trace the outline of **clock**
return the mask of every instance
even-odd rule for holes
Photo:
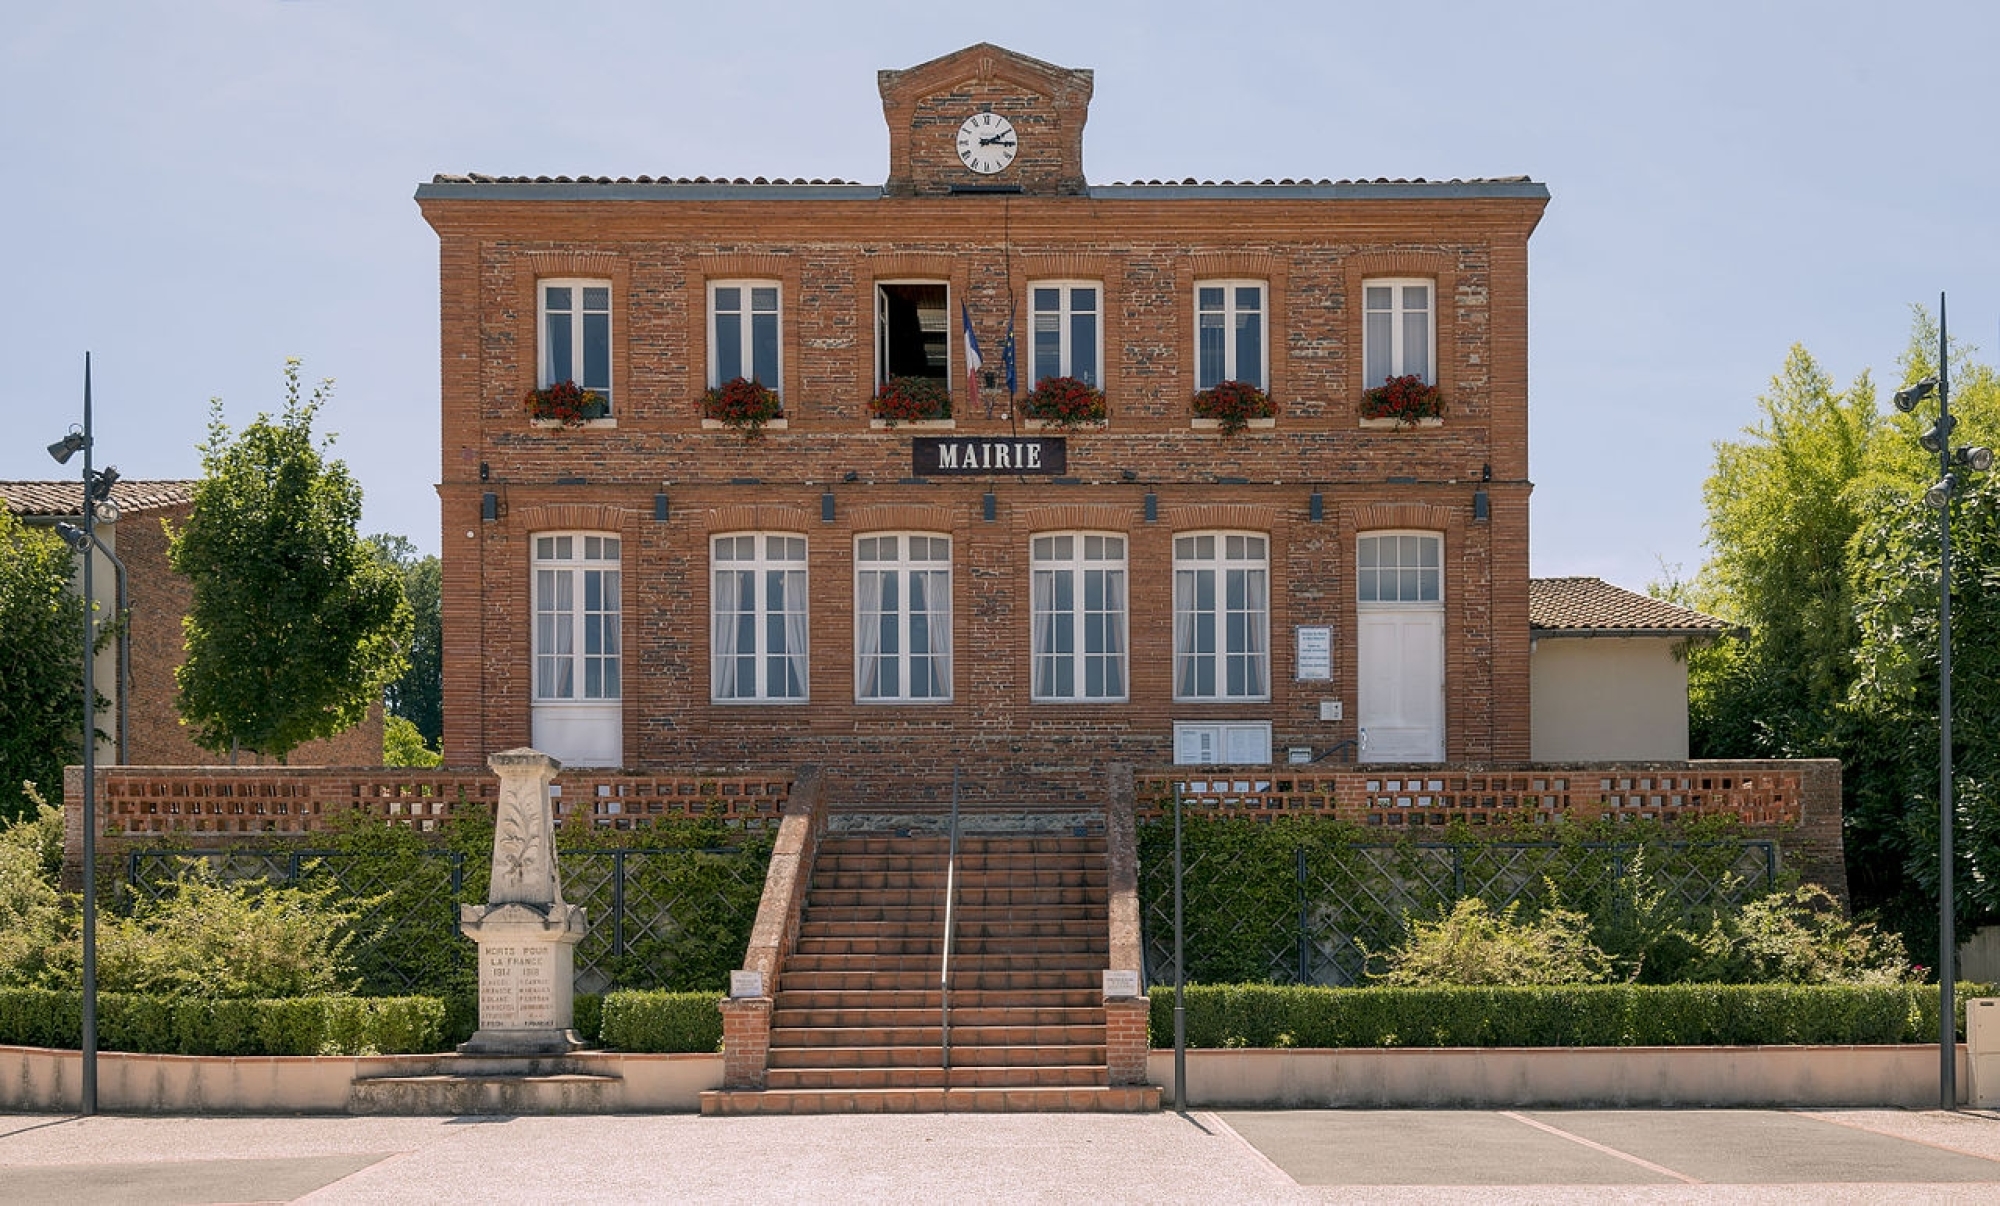
[[[1009,166],[1016,154],[1018,140],[1013,125],[1004,117],[989,111],[970,115],[960,126],[956,141],[957,152],[962,162],[972,171],[985,175],[995,174]]]

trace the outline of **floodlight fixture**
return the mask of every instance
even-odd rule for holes
[[[1924,496],[1925,504],[1935,510],[1943,511],[1948,507],[1952,493],[1957,484],[1956,475],[1948,474],[1929,489]]]
[[[1938,378],[1928,377],[1912,384],[1896,392],[1893,396],[1893,402],[1897,409],[1905,413],[1912,412],[1919,401],[1930,395],[1938,386]]]
[[[84,447],[85,438],[81,430],[73,430],[60,440],[47,446],[48,453],[58,464],[66,464],[79,451]]]

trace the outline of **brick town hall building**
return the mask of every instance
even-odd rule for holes
[[[1529,757],[1527,245],[1549,193],[1526,180],[1090,184],[1082,155],[1093,77],[982,44],[879,79],[891,160],[886,184],[437,176],[417,197],[441,242],[446,765],[525,744],[581,766],[820,765],[832,807],[931,806],[962,768],[967,804],[1088,804],[1111,761],[1514,763]],[[1026,421],[1014,405],[1043,377],[1069,377],[1102,389],[1104,421],[1067,431]],[[754,438],[703,417],[703,392],[741,375],[779,392],[783,414]],[[1192,414],[1194,394],[1223,380],[1256,385],[1275,402],[1275,420],[1228,434]],[[1444,417],[1411,424],[1361,418],[1363,390],[1402,374],[1440,387]],[[885,381],[913,376],[949,386],[948,421],[888,426],[869,405]],[[601,395],[601,416],[573,426],[530,417],[524,394],[568,379]],[[967,377],[967,326],[985,362],[976,396]],[[1013,332],[1017,390],[1002,364]]]

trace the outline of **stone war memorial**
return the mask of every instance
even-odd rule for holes
[[[477,1055],[539,1055],[567,1053],[583,1045],[573,1029],[574,949],[588,931],[584,908],[563,902],[555,854],[550,788],[561,763],[533,749],[521,748],[494,754],[487,761],[502,780],[496,809],[490,890],[486,905],[460,905],[460,929],[479,946],[478,1030],[459,1050]]]

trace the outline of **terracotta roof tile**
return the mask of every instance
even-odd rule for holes
[[[0,481],[0,495],[10,512],[18,516],[67,516],[80,514],[81,480],[63,481]],[[111,498],[123,515],[191,503],[196,482],[176,480],[137,481],[121,480],[113,484]]]
[[[1616,586],[1594,577],[1532,578],[1529,583],[1529,620],[1531,630],[1544,633],[1723,635],[1734,626],[1713,616]]]

